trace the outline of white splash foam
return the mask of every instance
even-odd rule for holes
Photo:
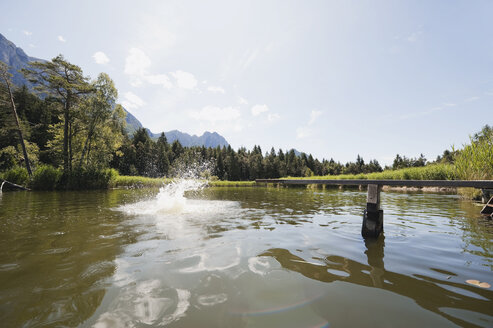
[[[184,195],[186,191],[197,191],[205,187],[207,183],[205,180],[189,179],[180,179],[160,188],[159,193],[153,199],[132,204],[124,205],[120,209],[129,214],[142,215],[176,214],[183,212],[187,204],[187,200]]]

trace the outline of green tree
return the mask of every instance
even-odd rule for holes
[[[154,168],[155,161],[154,160],[155,155],[154,150],[154,144],[148,134],[146,129],[142,128],[135,131],[132,142],[135,149],[135,167],[139,175],[146,176],[151,176],[155,173]]]
[[[21,144],[24,157],[24,161],[29,175],[32,176],[32,172],[26,147],[24,140],[22,129],[21,129],[17,113],[10,81],[11,75],[8,71],[8,66],[4,63],[0,61],[0,77],[3,81],[7,90],[10,106],[16,123],[19,140],[20,144]]]
[[[158,174],[161,176],[165,176],[168,174],[170,163],[169,164],[168,154],[168,150],[169,146],[165,135],[163,131],[158,139],[156,144],[157,148],[157,166]]]
[[[81,96],[89,93],[93,91],[93,87],[88,83],[88,78],[84,76],[81,68],[66,61],[61,54],[49,61],[43,62],[35,62],[31,63],[31,67],[27,69],[22,69],[24,74],[40,93],[54,98],[61,104],[63,116],[63,148],[62,153],[64,169],[65,172],[70,172],[72,168],[72,125],[73,119],[72,115],[72,110],[79,100]]]
[[[81,116],[86,130],[86,134],[83,148],[80,157],[79,164],[79,168],[82,166],[84,159],[88,154],[91,148],[91,144],[95,138],[95,134],[98,128],[100,131],[106,127],[112,118],[118,120],[118,115],[113,116],[112,106],[115,102],[118,94],[113,82],[107,74],[101,73],[96,80],[91,84],[94,91],[82,104]],[[117,112],[121,109],[117,108]],[[119,131],[111,131],[115,133]]]

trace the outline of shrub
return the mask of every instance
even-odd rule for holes
[[[13,146],[9,146],[0,150],[0,171],[5,171],[15,167],[17,162],[16,157],[16,150]]]
[[[114,169],[107,169],[101,170],[89,168],[90,169],[74,169],[71,173],[63,174],[61,181],[61,184],[67,189],[75,190],[90,189],[106,189],[113,185],[119,173]]]
[[[25,168],[21,167],[15,167],[3,173],[2,177],[3,179],[8,181],[19,185],[26,186],[29,180],[29,176],[27,171]]]
[[[57,188],[62,175],[62,172],[52,166],[46,165],[42,165],[37,168],[33,173],[32,179],[30,185],[33,189],[42,190],[52,190]]]

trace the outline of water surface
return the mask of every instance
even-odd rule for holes
[[[382,193],[382,205],[384,209],[384,235],[377,240],[364,242],[360,234],[362,213],[367,193],[356,190],[285,188],[214,188],[199,190],[193,182],[160,190],[122,190],[79,192],[7,192],[0,195],[0,322],[6,327],[283,327],[403,327],[421,326],[438,327],[493,327],[493,291],[468,284],[465,280],[472,279],[493,284],[493,223],[479,215],[480,207],[455,195],[387,192]]]

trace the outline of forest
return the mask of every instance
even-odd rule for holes
[[[436,160],[428,161],[422,154],[415,159],[397,154],[391,167],[382,168],[377,160],[366,161],[358,154],[355,161],[344,164],[333,159],[316,159],[311,154],[297,153],[294,149],[282,151],[272,148],[264,153],[259,145],[250,150],[243,147],[235,151],[231,146],[219,148],[184,147],[177,141],[169,144],[163,132],[157,140],[152,140],[145,128],[139,129],[130,135],[126,129],[125,112],[120,104],[116,103],[118,93],[111,78],[103,72],[95,79],[85,76],[81,68],[67,61],[61,54],[49,61],[32,63],[30,68],[21,71],[33,87],[12,85],[6,64],[0,63],[0,166],[0,172],[5,180],[28,184],[37,189],[54,189],[105,188],[113,175],[153,177],[174,177],[182,173],[184,168],[207,162],[207,169],[203,174],[208,178],[233,181],[250,181],[260,178],[354,175],[436,165],[455,165],[458,177],[492,178],[493,166],[492,151],[493,129],[487,125],[471,139],[471,143],[462,150],[446,150]],[[487,172],[479,177],[478,172]],[[478,167],[472,167],[475,160]]]

